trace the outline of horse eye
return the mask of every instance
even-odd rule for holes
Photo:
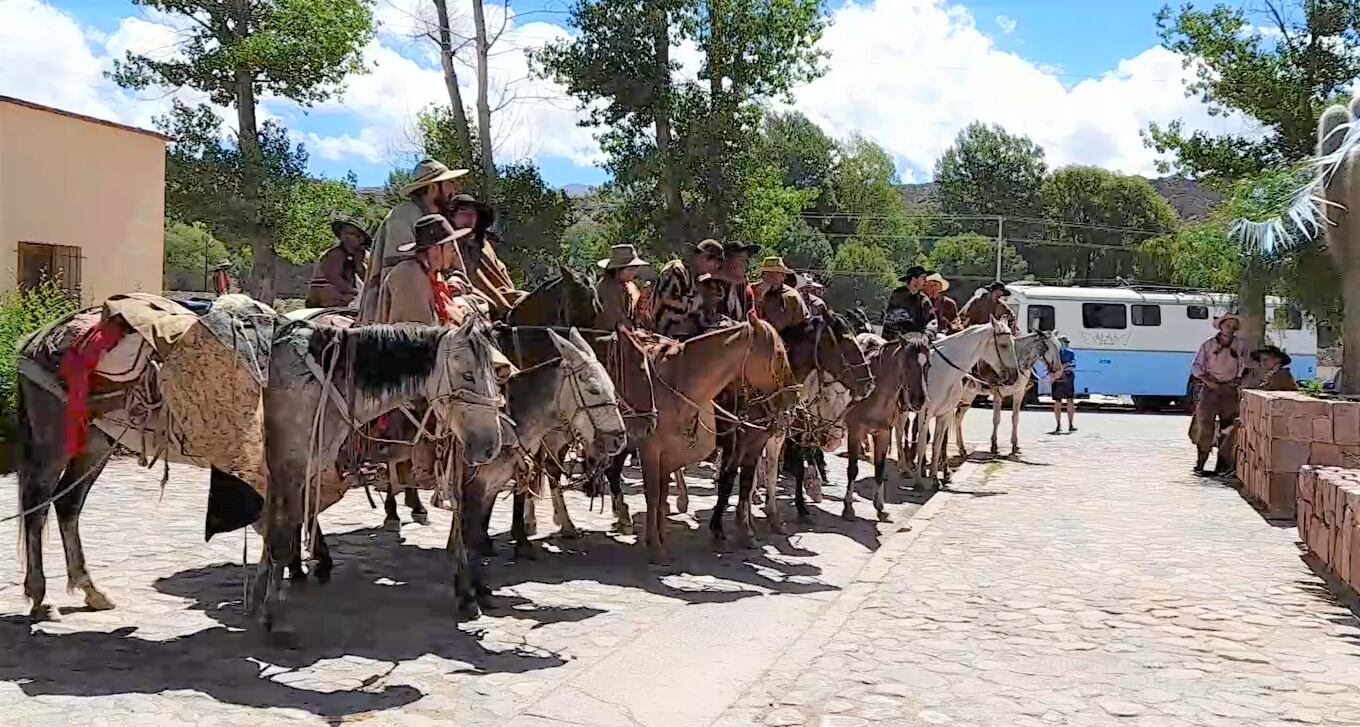
[[[598,395],[601,393],[601,389],[597,386],[588,386],[584,388],[588,393],[594,395]]]

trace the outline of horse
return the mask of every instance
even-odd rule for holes
[[[568,266],[559,266],[559,276],[542,282],[517,303],[506,316],[505,324],[512,326],[558,326],[588,328],[594,325],[596,317],[600,311],[600,304],[596,292],[587,275]]]
[[[631,518],[623,498],[621,472],[625,453],[639,445],[655,428],[657,418],[652,376],[648,358],[637,340],[639,333],[620,329],[613,332],[587,330],[582,336],[600,360],[606,362],[606,368],[616,390],[627,429],[628,444],[624,451],[608,458],[606,468],[618,531],[624,535],[632,532]],[[553,350],[548,336],[556,329],[542,326],[497,327],[495,334],[498,347],[517,365],[528,366],[546,360]],[[553,501],[554,518],[563,537],[576,538],[579,534],[567,511],[561,483],[563,458],[568,448],[569,438],[551,431],[544,439],[544,464]],[[523,493],[517,493],[515,516],[517,531],[529,536],[528,509]],[[533,557],[533,552],[527,542],[516,537],[516,556]],[[587,478],[586,486],[590,488],[593,478]]]
[[[479,322],[471,318],[457,328],[409,324],[338,327],[304,321],[289,323],[275,335],[269,365],[269,382],[264,391],[264,432],[270,482],[264,510],[264,551],[251,605],[265,630],[273,630],[281,621],[283,569],[301,548],[299,526],[311,526],[313,555],[329,567],[324,539],[318,536],[317,516],[344,495],[337,464],[342,444],[375,418],[422,400],[429,406],[419,434],[449,445],[455,439],[466,463],[475,466],[490,462],[500,453],[503,443],[499,393],[493,369],[492,347]],[[460,616],[474,617],[477,613],[460,517],[453,517],[448,543]],[[440,479],[448,483],[453,468],[449,462]],[[450,484],[455,488],[462,484],[455,477]]]
[[[81,329],[77,317],[100,310],[90,309],[50,324],[20,342],[17,360],[17,416],[19,440],[18,487],[21,512],[18,521],[21,569],[32,621],[58,620],[58,612],[47,603],[42,540],[50,505],[56,511],[71,589],[82,589],[86,607],[99,611],[115,608],[115,603],[96,586],[88,571],[78,522],[87,497],[113,453],[115,440],[151,460],[162,458],[213,468],[212,481],[229,480],[242,488],[263,487],[262,467],[253,468],[252,482],[248,484],[230,475],[238,453],[212,448],[201,452],[196,445],[208,417],[217,425],[211,436],[232,438],[239,445],[258,429],[257,409],[242,406],[215,418],[216,395],[258,396],[262,367],[235,358],[237,352],[220,351],[224,356],[211,355],[200,346],[201,337],[190,347],[185,336],[166,354],[144,336],[140,344],[160,361],[143,361],[144,371],[131,384],[133,397],[122,391],[91,391],[88,403],[92,416],[84,431],[86,445],[74,457],[66,451],[68,394],[54,372],[66,352],[47,349],[54,340],[75,340]],[[220,297],[209,311],[196,319],[204,330],[230,330],[235,345],[257,347],[255,353],[267,354],[276,316],[273,310],[243,295]],[[132,425],[134,408],[147,414],[193,416],[194,433],[180,429],[178,438],[161,440],[149,415],[146,424]],[[220,376],[215,387],[195,387],[192,381],[170,379],[182,376],[188,378],[208,368]],[[152,310],[148,308],[121,341],[135,343]],[[153,308],[161,313],[192,319],[187,309],[174,313],[165,301]],[[170,411],[176,402],[199,409],[195,411]],[[112,414],[127,422],[107,420]],[[193,394],[206,389],[200,399]]]
[[[796,387],[783,342],[770,325],[750,315],[746,323],[715,330],[678,344],[653,360],[658,426],[642,443],[640,450],[647,506],[645,540],[650,562],[659,564],[668,561],[665,545],[668,503],[666,497],[671,474],[710,455],[717,445],[717,434],[714,398],[735,381],[742,381],[757,393],[748,403],[768,405],[777,411],[793,405]],[[754,541],[750,507],[750,492],[755,473],[743,473],[736,516],[742,540]],[[722,517],[715,506],[715,522]]]
[[[845,413],[847,436],[847,484],[843,500],[842,519],[854,520],[854,501],[859,459],[866,437],[872,438],[875,487],[873,501],[879,521],[886,521],[884,468],[892,427],[902,409],[918,410],[924,405],[928,342],[925,334],[905,333],[881,344],[875,341],[869,361],[875,384],[870,396],[851,403]]]
[[[975,325],[931,344],[929,360],[931,375],[927,382],[924,406],[917,414],[914,463],[917,483],[924,477],[932,486],[948,481],[950,470],[944,451],[945,440],[955,417],[965,381],[979,363],[984,363],[1001,377],[997,385],[1010,386],[1020,377],[1013,333],[1004,321],[995,319],[989,323]],[[926,447],[929,442],[934,450],[927,470]],[[933,439],[928,436],[931,421],[936,425]]]
[[[573,328],[566,339],[549,328],[546,335],[561,356],[512,374],[505,386],[508,414],[514,423],[511,436],[495,459],[475,469],[463,485],[461,511],[464,522],[462,532],[474,534],[471,540],[480,545],[489,541],[487,504],[514,480],[516,495],[532,489],[539,483],[538,471],[528,460],[538,452],[549,435],[579,434],[592,455],[602,459],[621,453],[627,441],[627,434],[613,383],[588,342]],[[484,581],[480,557],[471,560],[471,579],[474,593],[483,597],[489,593]],[[520,543],[528,544],[521,517],[514,523],[512,535]]]
[[[993,425],[991,437],[991,452],[995,455],[999,454],[998,435],[1003,399],[1010,397],[1012,410],[1011,457],[1018,456],[1021,452],[1018,440],[1018,426],[1021,407],[1035,373],[1035,365],[1042,360],[1049,373],[1062,371],[1061,347],[1055,335],[1050,331],[1041,331],[1015,337],[1015,348],[1020,374],[1016,382],[1008,386],[984,386],[980,379],[966,378],[955,418],[954,429],[960,459],[966,459],[968,455],[964,440],[962,426],[963,419],[975,398],[985,389],[989,392],[993,407]]]
[[[799,404],[789,434],[775,433],[765,447],[766,516],[772,530],[781,529],[781,518],[775,503],[775,487],[781,462],[787,467],[794,479],[794,499],[800,522],[809,523],[812,517],[804,498],[804,464],[825,467],[819,456],[823,446],[831,443],[830,433],[843,419],[845,407],[853,400],[860,400],[870,395],[876,385],[872,370],[855,338],[854,330],[844,316],[829,311],[825,316],[816,317],[784,332],[783,336],[795,380],[802,382]]]

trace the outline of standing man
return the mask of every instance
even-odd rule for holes
[[[338,243],[320,257],[314,266],[305,305],[310,308],[333,308],[349,306],[357,297],[360,284],[365,277],[367,250],[371,243],[371,236],[355,221],[347,216],[340,216],[331,222],[331,229]]]
[[[724,248],[717,240],[707,239],[695,245],[686,245],[688,253],[685,260],[673,260],[663,267],[654,286],[650,317],[657,333],[678,340],[684,340],[699,334],[709,327],[710,316],[705,313],[703,297],[697,281],[701,275],[716,275],[724,262]]]
[[[933,272],[926,278],[923,290],[930,301],[934,312],[938,333],[943,336],[951,334],[960,330],[958,305],[954,300],[942,294],[950,288],[949,282],[939,272]]]
[[[213,268],[212,281],[212,286],[214,294],[219,297],[230,293],[232,282],[229,270],[232,264],[229,259],[223,259]]]
[[[1191,424],[1191,437],[1198,449],[1194,473],[1199,476],[1212,476],[1216,472],[1205,470],[1204,466],[1216,442],[1220,427],[1226,429],[1237,417],[1240,383],[1247,364],[1249,349],[1247,342],[1237,335],[1241,322],[1236,314],[1229,313],[1215,319],[1213,323],[1218,332],[1201,345],[1192,363],[1192,377],[1199,382],[1200,395]]]
[[[402,188],[402,193],[407,199],[394,207],[380,225],[373,237],[371,257],[360,298],[358,323],[374,322],[377,318],[378,292],[387,271],[411,255],[401,252],[402,248],[413,249],[416,222],[425,216],[439,213],[460,190],[454,181],[468,173],[466,169],[451,169],[437,160],[425,159],[414,168],[411,181]]]
[[[595,287],[602,307],[593,325],[597,330],[612,330],[620,325],[630,329],[636,326],[635,312],[640,293],[634,281],[639,270],[650,265],[638,255],[634,246],[629,244],[612,246],[610,257],[597,262],[604,272]]]
[[[760,318],[771,324],[780,333],[788,329],[802,324],[808,319],[808,311],[801,295],[784,281],[795,272],[784,264],[781,257],[771,256],[763,259],[758,271],[761,280],[755,286],[755,307]]]
[[[1050,372],[1052,383],[1053,410],[1055,418],[1055,429],[1052,434],[1061,434],[1062,430],[1061,424],[1063,404],[1066,404],[1069,432],[1075,432],[1074,420],[1075,408],[1075,353],[1070,347],[1068,337],[1062,336],[1058,339],[1061,345],[1060,352],[1061,370],[1057,372]]]
[[[893,290],[889,297],[882,323],[884,337],[911,332],[924,333],[929,322],[934,320],[935,315],[930,301],[923,292],[926,278],[932,273],[918,264],[908,269],[900,279],[904,284]]]
[[[1013,313],[1003,300],[1010,296],[1003,282],[997,281],[989,285],[983,294],[976,296],[967,303],[961,312],[962,324],[964,328],[990,322],[994,319],[1004,319],[1010,326],[1012,331],[1016,331],[1016,321]]]

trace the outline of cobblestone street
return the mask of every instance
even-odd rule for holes
[[[1264,522],[1231,488],[1190,477],[1184,418],[1083,413],[1076,435],[1048,436],[1052,415],[1027,411],[1022,420],[1023,461],[968,464],[955,490],[918,507],[919,497],[890,484],[892,522],[883,523],[837,518],[845,463],[831,457],[832,482],[816,526],[789,537],[772,537],[758,524],[764,548],[715,556],[700,525],[713,502],[706,468],[690,481],[695,512],[673,518],[675,568],[649,570],[632,539],[608,534],[609,518],[575,495],[569,505],[585,536],[578,542],[545,537],[546,551],[537,562],[511,563],[502,537],[492,576],[502,608],[463,626],[453,623],[442,550],[449,519],[437,511],[430,527],[405,524],[400,544],[358,491],[322,519],[338,565],[332,583],[293,588],[288,602],[301,647],[291,650],[269,645],[240,611],[242,539],[238,533],[202,543],[206,472],[176,468],[162,498],[156,473],[116,462],[93,490],[82,525],[92,576],[119,605],[107,613],[82,610],[78,594],[67,594],[58,534],[50,522],[46,551],[50,598],[65,614],[60,622],[30,627],[13,560],[0,560],[0,725],[268,724],[461,725],[678,725],[851,727],[873,725],[1219,725],[1360,724],[1360,627],[1300,559],[1293,530]],[[973,445],[983,441],[988,417],[979,409],[966,426]],[[0,512],[16,511],[12,476],[0,485]],[[548,506],[539,506],[540,532],[554,531]],[[509,507],[501,502],[494,525],[504,531]],[[0,540],[15,538],[13,522],[0,525]],[[640,495],[629,500],[640,523]],[[249,536],[252,561],[261,543]]]

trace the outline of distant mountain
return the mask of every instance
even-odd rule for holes
[[[561,189],[569,198],[576,199],[589,195],[595,188],[590,185],[575,183],[564,185]]]
[[[1210,211],[1222,201],[1221,195],[1205,187],[1198,181],[1178,176],[1149,179],[1153,187],[1173,208],[1182,222],[1198,222],[1207,219]],[[936,186],[934,182],[903,185],[902,192],[904,199],[909,203],[915,205],[929,204],[936,200]]]

